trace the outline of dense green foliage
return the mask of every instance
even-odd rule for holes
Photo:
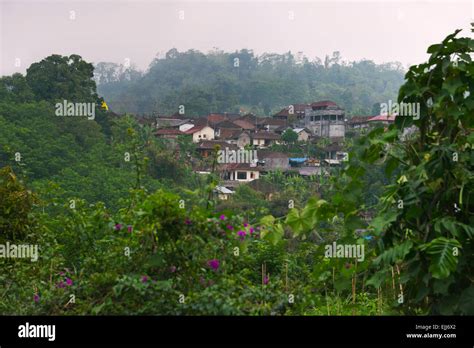
[[[403,81],[403,72],[399,63],[377,65],[367,60],[347,63],[342,61],[337,51],[323,63],[318,59],[311,61],[305,57],[297,58],[290,52],[283,54],[265,54],[257,57],[252,51],[244,50],[233,53],[214,51],[206,54],[193,50],[182,52],[172,49],[161,59],[154,59],[147,72],[142,74],[132,69],[110,63],[99,63],[95,71],[99,92],[116,112],[172,114],[177,113],[179,105],[184,105],[186,115],[193,116],[202,115],[211,112],[237,112],[241,110],[260,115],[270,115],[293,103],[305,103],[318,100],[331,99],[353,114],[369,114],[380,111],[374,109],[374,105],[390,99],[395,100],[398,89]]]
[[[441,44],[429,46],[428,52],[432,55],[427,63],[411,67],[407,75],[407,80],[400,90],[399,102],[421,103],[421,116],[419,120],[408,118],[398,118],[395,127],[385,134],[387,145],[385,152],[389,167],[397,166],[401,174],[397,182],[387,186],[381,200],[381,213],[372,223],[378,234],[382,236],[381,253],[375,261],[385,267],[396,262],[402,264],[404,273],[403,282],[407,286],[405,312],[412,313],[419,306],[436,314],[474,313],[474,267],[472,260],[474,253],[474,200],[474,157],[472,152],[474,119],[474,65],[471,58],[474,47],[473,40],[468,38],[455,38],[458,32],[447,37]],[[403,142],[397,141],[397,135],[413,124],[419,129],[419,135]],[[372,142],[367,155],[382,149],[383,143]]]
[[[55,117],[53,103],[64,98],[80,98],[99,103],[89,65],[76,56],[66,57],[53,56],[29,68],[26,78],[17,74],[0,80],[0,243],[39,244],[39,260],[0,257],[0,314],[35,314],[302,315],[473,314],[473,173],[472,132],[474,116],[473,87],[472,39],[453,36],[429,48],[430,61],[410,68],[399,94],[399,101],[421,103],[421,118],[399,117],[395,124],[346,139],[345,149],[349,151],[349,163],[325,176],[306,178],[276,171],[258,180],[261,188],[243,184],[229,202],[218,202],[211,193],[218,181],[214,172],[205,179],[192,173],[187,162],[193,146],[185,139],[178,139],[180,152],[164,139],[156,139],[148,127],[139,126],[132,116],[118,117],[99,109],[95,119]],[[157,70],[176,63],[200,76],[186,56],[200,57],[204,71],[208,57],[194,52],[183,54],[173,51],[165,59],[154,63]],[[325,248],[333,243],[365,247],[361,258],[327,257]],[[299,154],[320,154],[325,142],[303,148],[292,138],[278,150]],[[256,79],[268,65],[257,63],[254,73],[241,71],[247,80]],[[328,63],[324,70],[353,68]],[[208,80],[216,79],[219,72],[207,69]],[[271,92],[267,97],[269,109],[274,102]],[[293,96],[309,99],[303,90]],[[240,59],[241,68],[253,61]],[[333,90],[335,100],[342,94]]]

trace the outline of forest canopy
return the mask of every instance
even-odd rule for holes
[[[141,72],[128,64],[121,65],[103,62],[96,64],[94,73],[99,92],[115,112],[124,112],[154,114],[173,114],[178,111],[178,105],[185,105],[188,117],[202,115],[212,112],[251,112],[258,115],[271,115],[291,104],[330,99],[343,107],[351,114],[373,115],[379,112],[378,102],[396,99],[397,92],[403,81],[404,71],[400,63],[376,64],[369,60],[349,62],[343,61],[339,52],[334,52],[331,57],[326,56],[323,62],[319,57],[311,60],[300,54],[295,55],[290,52],[283,54],[268,53],[257,55],[251,50],[245,49],[232,53],[216,50],[205,54],[195,50],[180,52],[176,49],[171,49],[164,57],[154,59],[146,72]]]

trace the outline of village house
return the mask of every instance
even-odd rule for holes
[[[207,158],[213,155],[213,154],[216,150],[216,146],[219,150],[225,150],[223,149],[228,148],[230,150],[238,150],[237,146],[233,144],[230,144],[224,141],[214,140],[210,140],[212,141],[202,141],[198,143],[196,147],[196,151],[200,156],[202,158]]]
[[[238,126],[243,130],[248,131],[255,131],[256,127],[255,123],[252,123],[245,120],[238,119],[234,121],[231,122],[234,124]]]
[[[393,123],[394,123],[396,116],[394,115],[377,115],[379,116],[370,117],[368,120],[369,124],[382,123],[380,124],[389,125]]]
[[[293,104],[287,107],[286,107],[272,117],[275,119],[287,121],[287,124],[292,121],[292,119],[297,122],[299,121],[303,121],[305,119],[306,111],[311,105],[309,104]]]
[[[212,125],[216,133],[216,136],[220,136],[221,131],[223,130],[242,131],[243,129],[242,127],[238,125],[233,122],[228,120],[224,120],[224,121],[219,122]]]
[[[243,148],[248,145],[251,144],[251,137],[249,132],[240,130],[230,129],[221,129],[218,136],[219,140],[225,141],[226,142],[230,144],[234,144],[238,146],[239,148]]]
[[[249,182],[254,180],[259,179],[261,169],[255,165],[251,163],[233,163],[222,166],[221,173],[222,179],[225,180],[244,182]]]
[[[184,132],[194,127],[195,125],[193,121],[191,120],[189,120],[179,125],[179,130],[183,132]]]
[[[228,200],[231,196],[231,195],[235,193],[235,192],[231,190],[224,186],[216,186],[213,191],[217,198],[221,200]]]
[[[176,140],[178,136],[180,136],[187,135],[178,129],[170,128],[165,128],[163,129],[159,129],[155,132],[155,136],[159,138],[171,140],[174,144],[176,144]]]
[[[342,151],[343,147],[339,143],[335,142],[333,142],[324,148],[325,154],[325,158],[328,159],[337,159],[337,153]]]
[[[289,126],[287,120],[277,119],[269,117],[262,117],[257,121],[258,127],[259,129],[272,132],[276,132],[276,130],[281,128],[285,129]]]
[[[185,119],[167,118],[163,118],[159,117],[161,118],[156,118],[155,123],[155,127],[159,129],[160,128],[172,128],[179,129],[181,125],[188,123],[189,123],[189,119]]]
[[[307,142],[309,139],[311,135],[311,133],[308,129],[304,128],[294,128],[293,131],[298,134],[298,139],[296,140],[303,142]]]
[[[272,171],[277,170],[284,171],[288,170],[290,166],[289,163],[289,157],[286,153],[277,152],[262,150],[257,150],[258,166],[262,166],[265,171]]]
[[[347,121],[347,125],[349,128],[356,129],[365,129],[369,127],[368,118],[369,120],[370,116],[353,116],[352,118]]]
[[[281,136],[275,133],[262,131],[261,132],[257,132],[252,135],[252,145],[253,145],[260,148],[265,148],[274,144],[279,144],[281,139]]]
[[[183,133],[186,133],[184,134],[192,135],[192,142],[197,143],[203,140],[213,140],[215,137],[214,129],[208,126],[195,126]]]
[[[345,114],[344,109],[340,108],[336,103],[329,101],[319,101],[321,102],[312,103],[311,106],[306,109],[304,121],[306,128],[310,130],[312,134],[318,136],[326,138],[341,137],[345,137]]]

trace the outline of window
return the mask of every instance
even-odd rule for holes
[[[246,180],[247,178],[247,172],[237,172],[237,179],[240,180]]]

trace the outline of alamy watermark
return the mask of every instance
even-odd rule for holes
[[[365,258],[364,248],[365,249],[364,244],[338,244],[335,241],[331,244],[325,245],[325,258],[356,258],[359,262],[363,262]]]
[[[392,102],[392,100],[389,100],[388,103],[381,103],[380,106],[382,115],[391,115],[402,116],[413,117],[414,120],[418,120],[420,117],[420,103],[406,103],[402,102],[400,103],[396,102]]]
[[[55,324],[49,325],[43,325],[29,324],[29,322],[24,323],[26,324],[18,326],[18,338],[46,338],[50,341],[55,341]]]
[[[56,110],[55,112],[56,116],[86,116],[88,120],[92,120],[95,118],[95,114],[96,104],[94,103],[86,103],[68,102],[67,100],[63,100],[63,103],[56,103],[55,106]]]
[[[31,262],[36,262],[38,259],[38,245],[33,245],[25,244],[21,245],[11,244],[8,242],[5,244],[0,244],[0,258],[30,258]]]
[[[227,146],[224,150],[219,150],[218,155],[217,162],[221,164],[226,163],[256,163],[258,159],[256,150],[248,150],[244,149],[234,150],[230,150]]]

